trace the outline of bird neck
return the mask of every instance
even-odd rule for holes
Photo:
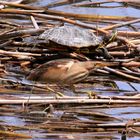
[[[95,68],[95,62],[91,61],[84,61],[86,62],[81,62],[83,67],[87,69],[87,70],[91,70]]]

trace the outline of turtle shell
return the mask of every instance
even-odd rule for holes
[[[85,47],[96,46],[100,44],[101,43],[101,39],[94,34],[91,30],[82,28],[80,27],[74,26],[70,26],[66,25],[68,26],[55,27],[47,30],[38,37],[41,39],[45,39],[46,41],[50,40],[49,41],[56,43],[60,45],[71,47],[74,47],[78,49],[78,48]]]

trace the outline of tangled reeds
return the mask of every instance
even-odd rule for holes
[[[140,135],[140,120],[138,116],[139,114],[140,102],[140,90],[139,86],[140,82],[140,23],[139,25],[140,19],[139,15],[134,16],[124,16],[91,14],[79,14],[71,12],[72,13],[56,10],[53,8],[62,5],[70,4],[75,7],[82,7],[105,8],[114,9],[120,7],[124,7],[124,5],[115,6],[111,7],[105,5],[113,1],[107,0],[103,2],[91,2],[71,1],[65,0],[39,7],[26,4],[24,4],[24,0],[22,4],[20,0],[15,3],[11,2],[0,1],[0,29],[0,105],[0,118],[3,116],[16,117],[24,120],[25,125],[19,126],[18,124],[10,125],[0,120],[0,134],[0,138],[21,138],[28,139],[37,137],[41,138],[50,137],[76,139],[80,138],[103,139],[116,139],[121,137],[122,140],[131,134],[134,137]],[[45,84],[41,83],[35,83],[26,80],[26,77],[31,70],[44,63],[59,58],[70,58],[77,59],[80,61],[88,61],[110,63],[110,66],[94,70],[87,78],[79,83],[74,85],[78,93],[73,93],[69,88],[58,85]],[[91,52],[86,49],[82,51],[69,50],[65,47],[50,46],[46,40],[39,40],[38,36],[48,29],[65,25],[82,27],[84,29],[88,29],[103,40],[99,47],[100,48],[105,48],[111,57],[109,58],[104,57],[103,53],[96,51]],[[137,1],[125,1],[129,5],[135,5]],[[36,131],[43,133],[47,131],[43,136],[36,136]],[[27,133],[27,135],[22,133],[23,129],[26,132],[33,132],[33,134]]]

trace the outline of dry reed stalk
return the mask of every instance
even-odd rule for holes
[[[44,10],[41,8],[35,7],[23,4],[15,3],[8,2],[4,1],[0,1],[0,5],[1,4],[13,7],[21,8],[31,10]]]
[[[29,29],[25,30],[22,30],[10,32],[7,33],[7,32],[3,34],[0,35],[0,40],[5,40],[12,39],[18,37],[24,36],[28,37],[26,36],[36,35],[41,33],[45,30],[43,29]]]
[[[62,0],[60,1],[52,2],[46,6],[45,5],[45,9],[47,6],[47,8],[51,8],[59,6],[63,6],[69,4],[80,2],[84,1],[85,0]]]
[[[140,103],[138,99],[137,101],[131,100],[122,100],[106,99],[75,99],[65,100],[61,99],[49,100],[50,99],[42,100],[44,99],[40,100],[31,100],[33,99],[25,100],[26,99],[19,100],[15,100],[1,99],[0,102],[0,104],[39,104],[37,103],[46,104],[88,104],[86,103],[95,104],[138,104]]]
[[[108,96],[98,95],[98,98],[101,99],[108,99],[123,100],[132,100],[130,101],[135,100],[140,100],[140,95],[138,94],[131,96]],[[73,96],[68,96],[60,97],[61,96],[57,97],[57,99],[64,100],[75,100],[83,99],[85,100],[90,98],[87,96],[75,96],[77,97]],[[42,96],[44,97],[40,96],[32,96],[31,95],[30,100],[56,100],[56,98],[51,96]],[[15,97],[15,95],[2,95],[4,96],[0,98],[3,99],[8,99],[13,100],[11,99],[17,100],[15,99],[22,100],[28,100],[29,98],[30,97],[25,97],[19,96],[21,97]],[[12,91],[10,92],[14,92],[16,91]]]
[[[99,28],[95,27],[97,26],[92,26],[88,24],[85,24],[85,23],[70,19],[60,16],[57,16],[45,14],[40,14],[32,13],[33,16],[46,19],[55,20],[61,21],[76,25],[88,28],[92,28],[91,29],[99,31],[99,32],[104,34],[108,34],[108,32]]]
[[[12,52],[8,51],[0,50],[0,54],[3,55],[12,56],[20,58],[23,58],[33,56],[41,56],[41,54],[25,53],[23,52]]]
[[[107,67],[104,68],[104,69],[110,72],[118,75],[129,79],[129,80],[133,80],[131,81],[135,80],[140,82],[140,78],[138,77],[133,76],[122,72],[118,70],[115,70],[111,68]]]
[[[77,128],[81,128],[81,130],[84,128],[89,128],[89,131],[91,127],[91,129],[98,128],[109,128],[107,129],[112,128],[123,128],[121,129],[128,127],[140,127],[140,122],[136,122],[132,120],[132,123],[128,124],[130,120],[129,121],[125,123],[126,122],[121,122],[109,123],[111,122],[107,123],[96,124],[93,122],[92,124],[92,121],[86,122],[82,121],[84,122],[77,122],[78,123],[76,124]],[[62,129],[61,128],[63,129],[62,125],[63,126],[65,127],[63,128],[67,128],[69,127],[70,129],[70,125],[73,129],[75,126],[75,124],[76,122],[67,122],[67,124],[64,123],[66,122],[57,122],[57,125],[56,122],[50,122],[49,124],[49,122],[39,127],[44,128],[48,128],[48,127],[52,128],[50,127],[54,128],[58,128]]]
[[[116,33],[120,36],[129,37],[136,37],[140,36],[140,32],[132,31],[119,31]]]
[[[23,138],[33,138],[30,136],[25,134],[12,132],[8,131],[4,131],[0,130],[0,135],[6,137],[10,137]]]
[[[99,15],[95,15],[91,14],[93,15],[82,14],[68,13],[60,11],[55,10],[51,10],[49,9],[45,11],[47,12],[45,13],[50,14],[57,15],[67,17],[71,17],[75,18],[80,19],[90,20],[91,21],[96,19],[96,21],[101,20],[115,20],[126,21],[131,20],[138,19],[138,17],[128,17],[124,16],[126,17],[122,16],[109,16]]]
[[[98,6],[99,5],[100,6],[102,4],[111,3],[107,1],[102,1],[100,2],[87,2],[75,4],[73,4],[73,6],[80,7],[87,7]]]
[[[104,27],[101,29],[106,30],[110,30],[116,28],[114,29],[118,28],[128,25],[133,24],[139,22],[140,22],[140,19],[134,19],[136,20],[132,20],[125,22],[121,23],[112,25],[110,26]]]
[[[10,14],[15,14],[26,15],[30,15],[32,13],[41,13],[45,11],[43,10],[26,10],[12,9],[0,9],[0,13],[3,14],[1,13]]]

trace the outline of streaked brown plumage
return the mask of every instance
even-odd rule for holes
[[[65,84],[73,84],[79,82],[83,80],[88,76],[91,71],[91,70],[96,68],[105,66],[105,65],[101,63],[97,63],[92,61],[86,61],[82,62],[74,59],[56,59],[58,60],[53,60],[43,64],[33,70],[32,70],[27,78],[28,80],[37,81],[41,81],[47,83]]]

